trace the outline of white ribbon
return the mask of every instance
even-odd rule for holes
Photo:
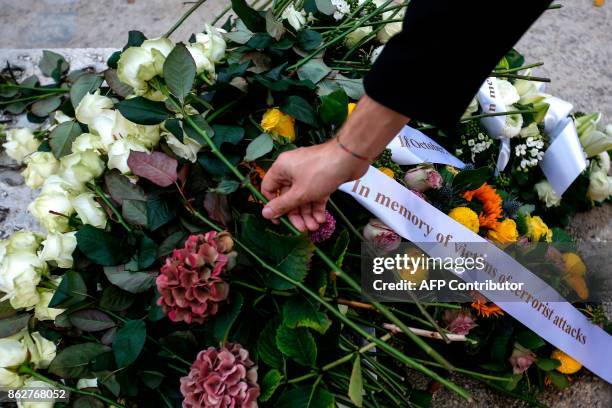
[[[436,163],[447,164],[459,168],[463,168],[465,164],[433,140],[420,131],[406,125],[400,132],[387,146],[392,152],[392,160],[398,164],[403,165],[409,165],[425,163]]]
[[[398,183],[371,166],[367,173],[359,180],[343,184],[339,189],[354,197],[358,202],[401,236],[414,243],[431,256],[438,257],[458,257],[461,244],[478,243],[476,251],[486,254],[487,261],[497,272],[495,277],[491,277],[491,271],[474,271],[458,276],[467,281],[494,279],[500,281],[523,282],[525,289],[530,295],[528,302],[515,292],[504,292],[503,300],[498,292],[482,291],[485,296],[522,323],[552,344],[568,354],[605,380],[612,383],[612,365],[609,358],[612,347],[612,337],[593,323],[566,301],[552,288],[494,245],[461,225]]]

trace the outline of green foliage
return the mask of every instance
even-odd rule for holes
[[[139,96],[130,99],[126,99],[118,103],[116,107],[125,118],[135,123],[145,125],[156,125],[166,120],[170,113],[167,109],[164,103],[153,101]]]
[[[86,378],[91,373],[90,368],[96,358],[111,350],[107,346],[97,343],[82,343],[69,346],[60,351],[50,365],[48,371],[65,379],[75,379]]]
[[[184,45],[179,43],[173,49],[165,60],[163,67],[164,77],[167,85],[172,95],[176,96],[182,103],[186,96],[191,92],[196,74],[196,65],[190,53]]]
[[[77,242],[77,246],[82,253],[93,262],[99,265],[107,266],[118,265],[126,261],[129,256],[128,249],[125,245],[112,234],[101,229],[89,225],[85,225],[76,233]]]
[[[58,159],[71,153],[72,151],[72,144],[77,137],[82,134],[82,130],[79,124],[75,121],[68,121],[60,124],[52,130],[49,136],[49,143],[54,156]]]
[[[130,365],[138,358],[144,346],[146,339],[146,326],[144,322],[140,320],[131,320],[127,322],[118,330],[112,345],[114,355],[118,367],[124,367]]]
[[[87,73],[79,76],[70,89],[70,99],[73,107],[76,109],[83,97],[89,93],[93,93],[99,88],[103,81],[103,79],[100,75],[92,74]]]
[[[315,364],[317,353],[317,348],[312,334],[306,328],[290,328],[284,325],[280,325],[276,333],[276,344],[279,350],[285,355],[301,365],[306,366],[312,366]]]
[[[300,296],[296,296],[289,299],[285,304],[283,308],[283,324],[290,328],[303,327],[307,327],[317,331],[322,334],[324,334],[330,326],[331,322],[327,317],[325,313],[319,310],[319,304],[315,303],[312,299]]]
[[[321,105],[319,109],[319,113],[322,121],[327,124],[332,124],[339,127],[343,124],[347,117],[348,113],[348,104],[349,102],[348,97],[345,91],[340,89],[321,97]]]

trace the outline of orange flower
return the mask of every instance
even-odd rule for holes
[[[472,294],[474,301],[471,305],[472,308],[476,310],[478,316],[485,317],[489,317],[491,316],[496,317],[500,316],[504,314],[500,307],[493,303],[488,301],[484,296],[477,292],[472,292]]]
[[[475,199],[481,202],[483,206],[483,210],[479,215],[480,226],[483,227],[493,229],[497,228],[499,223],[498,219],[502,217],[502,200],[494,188],[490,186],[485,182],[482,186],[477,189],[465,192],[463,196],[467,201],[471,201]]]

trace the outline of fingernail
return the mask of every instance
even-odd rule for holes
[[[266,206],[265,206],[262,211],[262,214],[264,218],[269,219],[274,218],[274,213],[272,209],[270,207]]]

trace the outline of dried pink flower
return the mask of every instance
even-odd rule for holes
[[[192,365],[188,375],[180,379],[180,390],[184,397],[183,408],[256,408],[260,389],[257,383],[257,368],[249,358],[249,352],[239,344],[235,343],[219,349],[212,347],[200,352]]]
[[[528,369],[533,363],[536,359],[536,355],[531,351],[525,348],[519,344],[515,342],[515,347],[510,357],[509,356],[509,361],[512,365],[514,374],[521,374],[528,370]]]
[[[187,323],[203,323],[210,316],[216,314],[220,303],[226,300],[229,292],[229,286],[221,276],[233,257],[231,251],[233,243],[229,234],[225,232],[219,233],[211,231],[205,234],[192,235],[188,238],[183,248],[174,250],[172,256],[168,257],[156,280],[157,288],[160,295],[158,303],[171,320],[176,322],[183,321]]]
[[[390,228],[378,219],[372,218],[364,228],[363,235],[366,241],[370,244],[378,251],[385,253],[397,249],[401,242],[401,237]]]
[[[310,235],[311,240],[315,243],[319,243],[325,241],[330,238],[333,234],[335,230],[336,224],[336,220],[326,209],[325,214],[326,219],[324,223],[320,225],[318,230],[311,232]]]
[[[469,334],[470,330],[477,326],[473,315],[469,311],[465,310],[460,311],[454,310],[446,310],[443,315],[444,319],[448,324],[447,329],[454,334],[465,335]]]

